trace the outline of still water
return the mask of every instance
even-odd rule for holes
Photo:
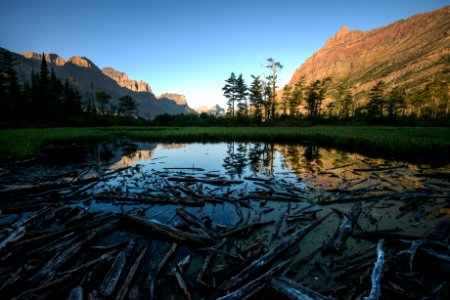
[[[239,268],[281,244],[293,233],[326,216],[326,220],[302,239],[300,246],[290,250],[294,256],[284,275],[325,294],[340,297],[346,293],[348,286],[361,282],[359,289],[366,293],[371,268],[376,252],[374,242],[383,237],[396,241],[389,245],[392,267],[398,268],[396,275],[409,272],[394,261],[408,258],[396,253],[405,253],[413,240],[429,236],[429,232],[439,224],[450,222],[450,210],[448,202],[450,191],[450,165],[426,162],[412,163],[404,161],[369,157],[356,153],[321,147],[313,144],[297,145],[234,142],[222,143],[144,143],[127,140],[68,146],[55,145],[47,148],[36,163],[17,167],[10,175],[2,178],[2,184],[41,184],[55,179],[67,182],[99,176],[100,180],[95,180],[78,189],[69,189],[62,192],[62,199],[79,210],[97,213],[133,214],[183,230],[190,231],[179,209],[193,215],[219,236],[225,236],[234,229],[260,222],[262,225],[246,233],[231,235],[223,247],[217,249],[208,271],[208,283],[212,286],[225,280]],[[344,252],[334,255],[315,255],[337,230],[342,219],[347,216],[356,203],[361,203],[362,211],[346,243]],[[206,253],[182,246],[173,260],[178,261],[189,254],[192,260],[185,275],[188,281],[193,283],[206,258]],[[163,239],[153,240],[144,274],[154,274],[156,268],[172,245]],[[102,238],[99,245],[107,245],[143,237],[130,229],[122,229]],[[159,281],[159,297],[179,299],[180,293],[169,289],[172,283],[169,275]],[[137,283],[145,292],[149,280],[141,274]],[[203,297],[209,293],[197,288],[194,299]],[[347,270],[349,264],[356,268],[354,273]],[[396,288],[398,277],[390,279]],[[364,265],[357,265],[355,261],[364,261]]]

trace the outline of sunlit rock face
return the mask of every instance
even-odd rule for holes
[[[450,54],[450,5],[436,11],[413,16],[405,20],[400,20],[386,26],[367,31],[351,30],[346,25],[326,42],[324,46],[305,61],[294,73],[289,84],[294,85],[302,76],[308,82],[331,76],[334,85],[342,85],[354,88],[355,94],[371,88],[381,79],[388,84],[405,85],[409,88],[420,87],[431,76],[448,68],[448,58]]]
[[[122,87],[124,87],[132,91],[137,92],[145,92],[152,93],[152,91],[148,83],[141,81],[134,80],[129,78],[128,75],[122,72],[116,70],[110,67],[106,67],[102,69],[103,73],[115,81]]]
[[[179,105],[187,105],[187,102],[185,96],[180,94],[170,93],[164,93],[157,97],[159,99],[166,99],[171,100],[178,104]]]

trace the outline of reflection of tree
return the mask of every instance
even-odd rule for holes
[[[135,156],[138,151],[138,147],[136,144],[132,143],[124,143],[126,144],[122,144],[122,155],[127,157],[131,159],[132,158]]]
[[[323,169],[323,165],[321,159],[321,157],[318,146],[307,146],[304,152],[305,165],[305,169],[311,173],[315,174],[319,172]]]
[[[321,155],[318,146],[307,146],[307,147],[296,145],[287,145],[282,147],[277,148],[282,155],[284,156],[285,162],[294,172],[302,172],[306,171],[314,174],[319,172],[323,170],[322,156]]]
[[[231,178],[235,176],[241,177],[247,164],[247,148],[246,144],[242,143],[237,144],[237,148],[234,141],[227,144],[227,155],[223,162],[223,166]]]
[[[265,174],[269,176],[273,175],[274,168],[273,164],[274,154],[274,144],[260,143],[254,143],[252,148],[250,148],[249,153],[249,160],[250,170],[254,173],[258,173]]]

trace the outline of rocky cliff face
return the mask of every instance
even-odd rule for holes
[[[110,67],[106,67],[102,69],[103,73],[114,80],[115,81],[122,87],[124,87],[132,91],[137,92],[147,92],[152,93],[152,91],[147,82],[134,80],[129,78],[128,75],[122,72],[116,70]]]
[[[303,77],[307,82],[331,76],[335,85],[342,85],[354,88],[356,93],[369,89],[381,80],[391,85],[398,84],[404,85],[408,88],[413,88],[421,85],[428,81],[432,75],[449,69],[450,61],[450,5],[432,12],[416,15],[404,20],[397,21],[387,26],[368,31],[349,30],[346,25],[327,41],[325,45],[296,70],[288,84],[293,84]]]
[[[157,115],[166,113],[171,114],[176,114],[191,113],[192,111],[188,106],[186,100],[182,104],[178,104],[175,100],[169,99],[159,99],[153,94],[149,85],[142,81],[136,81],[128,78],[127,74],[115,70],[111,68],[106,68],[102,71],[91,61],[84,57],[76,56],[66,59],[55,54],[45,54],[45,58],[48,64],[50,70],[53,68],[57,77],[63,80],[68,80],[79,89],[83,98],[90,99],[92,85],[94,92],[102,90],[111,96],[111,102],[117,106],[119,98],[125,95],[130,95],[133,99],[137,101],[137,115],[144,118],[153,118]],[[11,53],[17,63],[15,67],[19,78],[23,81],[29,80],[32,72],[39,72],[42,55],[31,52],[27,52],[22,54]],[[5,49],[0,48],[0,51],[9,51]]]
[[[185,96],[183,95],[172,93],[164,93],[157,97],[159,100],[164,99],[171,100],[178,104],[178,105],[187,106],[187,102]]]

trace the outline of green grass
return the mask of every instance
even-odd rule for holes
[[[4,158],[21,158],[38,153],[43,146],[50,143],[81,142],[98,140],[113,139],[119,137],[126,137],[142,141],[146,140],[151,141],[202,142],[227,141],[233,140],[240,141],[265,141],[299,143],[306,141],[313,141],[328,146],[333,146],[344,150],[357,151],[385,156],[437,156],[447,161],[450,153],[450,128],[410,127],[399,127],[375,126],[371,127],[341,126],[314,126],[301,128],[261,127],[236,127],[204,127],[168,128],[160,127],[117,127],[22,129],[0,130],[0,156]]]

